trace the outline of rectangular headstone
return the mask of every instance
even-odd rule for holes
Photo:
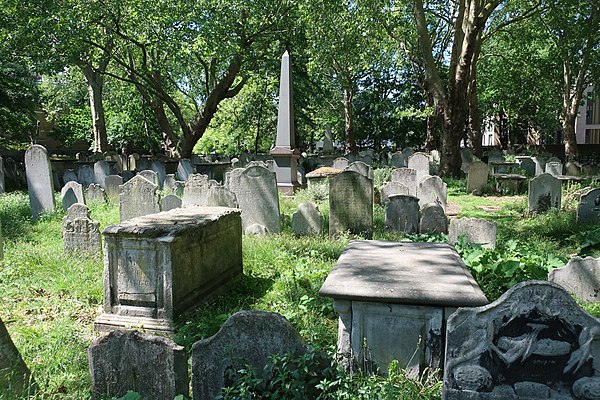
[[[398,182],[407,187],[409,191],[408,195],[417,196],[417,188],[418,184],[417,177],[417,172],[415,169],[405,168],[397,168],[392,170],[391,179],[392,182]]]
[[[78,178],[77,180],[82,186],[87,187],[91,184],[96,184],[95,177],[94,167],[90,165],[86,164],[79,165],[77,174]]]
[[[409,234],[414,234],[418,233],[419,223],[419,199],[413,196],[405,195],[392,195],[389,200],[390,200],[386,207],[384,224],[386,229],[393,231]]]
[[[64,211],[67,211],[72,204],[78,203],[85,204],[84,195],[82,185],[74,181],[68,181],[61,190],[61,200]]]
[[[120,186],[120,220],[121,222],[144,215],[158,213],[160,209],[159,205],[158,186],[140,175],[137,175],[127,182]]]
[[[407,167],[416,170],[416,182],[419,182],[422,177],[430,174],[429,167],[429,158],[427,154],[423,153],[416,153],[408,158]]]
[[[561,181],[557,178],[545,172],[544,174],[537,176],[529,181],[528,200],[528,207],[529,211],[545,212],[552,208],[560,209],[561,205],[561,194],[562,188]]]
[[[562,268],[552,270],[549,274],[548,280],[559,285],[578,299],[588,303],[600,302],[600,259],[589,257],[579,258],[581,257],[574,257]]]
[[[361,234],[370,239],[373,231],[373,185],[372,180],[357,172],[351,171],[345,171],[329,178],[329,202],[330,208],[329,229],[329,233],[331,237],[337,236],[346,232],[353,234]]]
[[[99,185],[103,188],[105,188],[105,178],[110,175],[110,167],[108,162],[104,160],[96,162],[93,167],[94,171],[94,182]]]
[[[78,255],[83,255],[96,256],[100,255],[102,251],[100,233],[100,227],[99,222],[89,219],[89,211],[88,207],[80,203],[75,203],[68,208],[67,215],[63,218],[62,227],[63,244],[64,254],[73,256]]]
[[[487,164],[481,161],[477,161],[470,164],[468,168],[467,187],[467,193],[471,194],[474,192],[478,194],[482,194],[484,190],[487,185],[488,180],[489,168]]]
[[[591,190],[586,193],[582,194],[578,204],[576,215],[576,222],[583,224],[597,224],[600,220],[600,188],[596,188]]]
[[[441,205],[444,210],[446,209],[447,199],[447,185],[439,176],[430,176],[424,178],[418,185],[417,192],[417,196],[419,199],[419,204],[422,208],[425,204],[432,203]]]
[[[453,245],[456,243],[460,236],[466,236],[468,243],[481,244],[483,248],[494,249],[496,244],[496,235],[497,229],[495,221],[488,221],[484,219],[472,218],[457,218],[451,220],[450,223],[448,237],[448,243]]]
[[[28,190],[33,218],[37,218],[41,213],[54,211],[54,191],[52,173],[49,156],[46,149],[40,145],[31,145],[25,153],[25,162]]]
[[[104,186],[107,199],[110,203],[114,204],[118,204],[120,200],[120,187],[123,183],[123,178],[118,175],[109,175],[105,177],[104,183],[105,181],[105,186]]]

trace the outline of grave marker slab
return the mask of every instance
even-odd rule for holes
[[[188,178],[185,182],[183,192],[182,201],[183,207],[196,206],[206,206],[207,202],[208,190],[210,186],[209,179],[207,175],[196,173],[188,176]]]
[[[141,170],[138,174],[154,184],[160,187],[158,174],[154,171],[149,169]]]
[[[416,181],[419,182],[421,177],[429,174],[429,158],[427,154],[423,153],[416,153],[408,158],[407,164],[408,168],[415,169],[417,172]]]
[[[370,179],[372,179],[372,177],[373,171],[371,166],[361,161],[356,161],[351,163],[343,170],[348,171],[355,171]]]
[[[99,222],[91,220],[89,216],[89,209],[85,204],[75,203],[68,208],[67,214],[63,219],[62,225],[63,247],[64,254],[69,255],[89,255],[94,256],[102,253],[100,233],[99,226]]]
[[[418,233],[419,221],[419,199],[413,196],[405,195],[393,195],[388,199],[390,200],[386,207],[384,223],[386,229],[393,231],[406,233],[407,234],[414,234]]]
[[[238,208],[238,204],[237,199],[235,193],[234,193],[225,187],[218,184],[211,184],[208,189],[206,196],[206,205],[213,207],[219,207]]]
[[[403,153],[401,152],[396,152],[391,155],[391,166],[395,167],[396,168],[403,168],[407,167],[407,159]]]
[[[0,318],[0,387],[1,391],[0,394],[8,396],[7,399],[16,399],[27,398],[34,393],[35,385],[30,372],[13,342],[2,320]]]
[[[177,178],[181,181],[187,181],[188,177],[193,173],[193,168],[191,163],[189,159],[181,159],[178,164],[177,173]]]
[[[90,184],[85,193],[85,197],[87,204],[98,203],[102,203],[106,201],[106,194],[103,188],[96,184]]]
[[[574,257],[562,268],[552,270],[549,274],[548,280],[559,285],[582,301],[589,303],[600,301],[600,259],[589,257],[579,258],[581,257]]]
[[[450,220],[448,239],[448,243],[454,245],[460,237],[464,235],[469,243],[481,244],[483,248],[494,249],[496,242],[496,223],[492,221],[488,221],[484,219],[472,218],[458,218]]]
[[[105,178],[110,175],[110,164],[106,161],[102,160],[96,162],[93,167],[94,171],[94,183],[99,184],[102,188],[106,188],[105,183]]]
[[[529,181],[528,200],[528,207],[529,211],[545,212],[552,208],[556,208],[560,209],[561,205],[561,191],[562,189],[560,180],[550,174],[544,173],[544,174],[537,176]]]
[[[439,176],[432,176],[426,177],[418,184],[417,195],[421,207],[428,203],[436,203],[441,205],[444,210],[446,209],[447,197],[447,185]]]
[[[559,176],[563,175],[563,165],[561,162],[557,161],[547,161],[545,167],[545,172],[550,174],[551,175],[555,176]]]
[[[413,196],[417,196],[417,188],[418,184],[417,179],[417,171],[413,169],[407,168],[398,168],[391,171],[391,182],[398,182],[406,186],[409,190],[408,194]]]
[[[576,215],[576,222],[583,224],[597,224],[600,220],[600,188],[596,188],[589,191],[581,195],[578,205]]]
[[[351,234],[363,234],[368,238],[372,237],[373,225],[373,184],[371,180],[357,172],[353,171],[345,171],[329,178],[329,202],[330,208],[329,231],[330,236],[333,237],[344,233],[348,231]]]
[[[428,203],[422,206],[420,211],[421,215],[419,223],[419,233],[448,233],[448,220],[442,206],[435,203]]]
[[[61,200],[64,211],[67,211],[72,205],[76,203],[80,203],[85,204],[84,195],[82,185],[74,181],[70,181],[65,184],[61,190]]]
[[[154,214],[160,212],[158,190],[158,186],[145,178],[141,175],[137,175],[127,182],[120,186],[120,223],[130,219],[150,214]]]
[[[54,191],[52,173],[50,162],[47,151],[42,145],[31,145],[25,153],[25,165],[29,197],[33,218],[37,218],[42,212],[52,212],[54,209]]]
[[[153,160],[151,163],[150,169],[156,173],[158,181],[159,189],[162,189],[166,175],[166,168],[164,162],[163,162],[159,160]]]
[[[65,184],[71,181],[78,181],[78,179],[77,175],[73,169],[65,169],[64,173],[63,174],[63,183]]]
[[[105,177],[105,190],[106,196],[109,202],[113,204],[118,204],[120,200],[120,185],[124,184],[122,176],[116,175],[109,175]]]
[[[160,199],[160,205],[161,211],[169,211],[173,209],[182,207],[182,199],[175,195],[171,194],[164,197]]]
[[[77,180],[82,186],[87,187],[91,184],[95,183],[95,176],[94,167],[90,165],[85,164],[81,164],[78,168],[77,174],[78,178]]]
[[[343,170],[349,165],[349,161],[347,158],[343,157],[339,157],[335,159],[334,158],[332,167],[336,169]]]
[[[468,169],[467,186],[467,193],[471,194],[474,192],[478,194],[482,194],[484,189],[487,185],[488,180],[489,168],[487,164],[481,161],[475,161],[469,165]]]
[[[381,194],[381,204],[384,205],[388,203],[390,196],[395,195],[409,195],[409,188],[402,183],[395,181],[391,181],[393,182],[388,182],[383,185],[380,190]]]
[[[315,203],[309,202],[306,202],[299,204],[298,209],[293,213],[291,222],[292,226],[292,229],[296,235],[321,235],[323,227],[323,217],[319,209]]]

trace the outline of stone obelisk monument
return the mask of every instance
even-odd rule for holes
[[[289,194],[293,194],[296,188],[300,186],[297,180],[297,164],[299,157],[297,149],[295,149],[295,136],[291,72],[290,59],[289,53],[287,51],[282,55],[281,66],[280,85],[278,115],[277,132],[275,144],[270,153],[274,159],[273,167],[276,174],[277,184],[279,191]]]

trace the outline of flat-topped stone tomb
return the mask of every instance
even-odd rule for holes
[[[319,295],[334,298],[334,308],[339,315],[338,338],[338,352],[343,355],[352,354],[344,362],[346,368],[352,370],[354,366],[378,368],[380,373],[386,375],[389,364],[394,360],[398,360],[400,368],[405,368],[409,377],[416,378],[427,370],[432,371],[443,366],[443,350],[445,345],[442,332],[447,317],[458,307],[464,307],[485,305],[488,301],[453,247],[444,243],[417,243],[368,240],[364,241],[351,241],[342,254],[320,290]]]
[[[105,238],[104,313],[95,320],[95,330],[109,330],[125,327],[140,327],[149,331],[172,333],[174,316],[225,289],[234,278],[242,273],[242,236],[240,210],[221,207],[192,207],[176,209],[135,218],[107,227],[103,232]]]

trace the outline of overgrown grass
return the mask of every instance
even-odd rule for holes
[[[41,388],[35,399],[90,399],[90,382],[86,349],[97,336],[93,331],[93,320],[99,313],[103,298],[103,268],[101,256],[89,258],[69,257],[62,254],[61,223],[64,213],[60,210],[32,222],[26,193],[13,193],[0,196],[0,220],[3,229],[5,257],[0,266],[1,317]],[[317,349],[330,349],[337,341],[337,318],[330,299],[320,297],[317,293],[329,272],[348,242],[348,236],[331,241],[325,234],[320,237],[297,237],[292,234],[290,224],[292,214],[301,201],[315,201],[325,216],[325,232],[327,226],[328,204],[326,187],[316,186],[300,192],[293,198],[280,198],[284,224],[281,235],[243,237],[244,273],[225,294],[218,297],[209,304],[177,317],[175,341],[189,349],[195,341],[213,335],[228,317],[241,309],[256,309],[281,313],[291,321],[308,343]],[[576,224],[572,205],[563,211],[529,216],[525,196],[473,196],[465,194],[464,180],[449,181],[449,201],[458,209],[458,216],[484,218],[496,221],[499,227],[496,250],[484,250],[461,242],[457,247],[490,300],[494,299],[514,284],[524,279],[545,279],[548,270],[565,264],[572,255],[597,255],[600,251],[600,228]],[[348,376],[334,369],[318,383],[334,398],[371,399],[379,398],[440,399],[440,381],[416,382],[407,380],[401,372],[393,369],[389,379],[363,375]],[[445,241],[446,235],[417,235],[409,237],[384,231],[384,208],[374,206],[374,238],[384,240]],[[118,221],[118,206],[92,205],[91,215],[103,228]],[[257,377],[248,372],[244,386],[230,390],[250,390]],[[287,365],[306,364],[311,360],[287,360]],[[587,311],[599,316],[599,306],[586,306]],[[377,179],[384,180],[388,171],[376,172]]]

